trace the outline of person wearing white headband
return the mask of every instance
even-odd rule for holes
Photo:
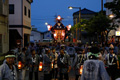
[[[84,62],[83,69],[81,77],[81,80],[110,80],[110,77],[109,77],[107,72],[105,68],[105,66],[102,60],[101,62],[99,59],[99,48],[97,47],[92,47],[90,51],[91,53],[89,55],[89,60],[87,60]]]
[[[8,52],[8,55],[5,56],[6,62],[3,63],[0,67],[0,80],[17,80],[17,73],[15,65],[14,67],[15,56],[12,52]]]

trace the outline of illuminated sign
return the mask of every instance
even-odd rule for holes
[[[115,34],[116,36],[120,36],[120,31],[116,31]]]

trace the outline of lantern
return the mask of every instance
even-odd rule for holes
[[[52,25],[48,25],[47,27],[49,32],[50,31],[52,27],[50,26]]]
[[[59,17],[55,18],[59,21],[62,19],[60,15],[57,16]]]
[[[40,62],[39,67],[39,71],[42,71],[43,66],[42,63],[43,62]]]
[[[53,69],[53,63],[52,61],[51,66]]]
[[[58,36],[56,35],[58,34],[54,34],[54,37]]]
[[[67,28],[68,32],[71,28],[71,25],[68,25]]]
[[[18,63],[18,69],[22,69],[22,62],[20,60]]]
[[[81,65],[80,70],[80,75],[82,75],[83,67],[83,65]]]
[[[65,36],[65,34],[66,33],[62,32],[62,36]]]

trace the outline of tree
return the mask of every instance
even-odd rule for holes
[[[116,15],[115,18],[118,19],[120,18],[120,0],[112,0],[114,1],[105,3],[105,7],[111,10],[113,13],[114,14]]]
[[[98,15],[89,20],[86,24],[86,30],[89,34],[96,35],[98,39],[99,42],[99,36],[101,36],[101,41],[105,40],[104,37],[105,32],[107,31],[107,37],[108,35],[108,34],[110,31],[111,30],[117,29],[115,28],[117,27],[114,23],[111,27],[111,24],[112,20],[111,20],[107,17],[105,17],[107,16],[101,13],[98,14]]]
[[[81,36],[81,31],[85,30],[85,27],[84,27],[87,20],[85,19],[81,19],[81,22],[79,22],[72,27],[71,30],[72,34],[76,34],[80,36]],[[79,29],[79,34],[77,34],[77,32]],[[80,37],[79,36],[79,38],[80,38]]]

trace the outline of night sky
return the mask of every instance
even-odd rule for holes
[[[73,13],[79,10],[80,9],[75,9],[69,10],[68,7],[70,6],[77,7],[86,8],[93,11],[98,12],[101,10],[101,0],[33,0],[33,2],[31,6],[31,25],[34,25],[37,29],[38,27],[38,31],[45,32],[43,31],[47,31],[47,25],[46,27],[45,22],[47,22],[51,25],[53,26],[55,23],[55,17],[56,15],[60,15],[60,16],[65,19],[62,22],[65,26],[69,24],[73,25],[73,16],[72,18]],[[107,0],[104,0],[104,4],[105,2]]]

